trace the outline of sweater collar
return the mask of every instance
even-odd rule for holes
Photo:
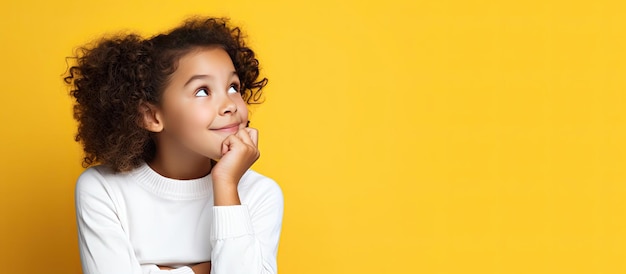
[[[176,200],[189,200],[207,197],[211,193],[212,185],[211,173],[205,176],[197,179],[185,180],[178,180],[165,177],[159,174],[150,167],[147,163],[144,163],[132,172],[132,176],[144,187],[161,197]]]

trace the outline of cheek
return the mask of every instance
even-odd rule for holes
[[[248,108],[247,104],[244,103],[246,102],[240,101],[242,102],[238,103],[238,107],[237,105],[239,115],[243,122],[248,120]]]
[[[172,129],[183,130],[195,129],[199,126],[204,126],[208,127],[215,116],[211,109],[201,104],[197,104],[186,102],[187,103],[173,104],[168,104],[164,110],[164,121],[167,126]]]
[[[236,107],[237,111],[237,116],[239,116],[242,121],[247,121],[248,119],[248,106],[245,102],[241,96],[233,96],[235,97],[231,97]]]

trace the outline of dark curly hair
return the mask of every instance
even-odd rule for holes
[[[138,108],[145,103],[160,105],[161,97],[171,75],[177,68],[179,59],[184,55],[199,48],[216,46],[221,47],[229,54],[241,82],[240,94],[248,104],[260,104],[261,90],[267,83],[267,78],[259,79],[259,63],[253,51],[245,45],[244,36],[239,28],[230,26],[227,18],[190,18],[178,27],[166,33],[157,35],[147,39],[135,34],[118,35],[100,40],[93,45],[80,47],[70,59],[76,63],[69,68],[64,80],[71,88],[70,95],[75,98],[74,117],[78,122],[78,131],[74,139],[82,144],[85,154],[82,165],[86,167],[96,164],[106,164],[117,172],[131,170],[145,161],[149,161],[155,156],[156,146],[150,132],[142,127],[143,121]]]

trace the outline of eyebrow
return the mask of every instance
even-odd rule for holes
[[[184,87],[188,85],[191,82],[195,80],[201,79],[212,78],[212,75],[200,74],[199,74],[191,77],[187,80],[183,86]],[[233,71],[231,75],[231,77],[233,76],[237,76],[237,72],[235,71]]]

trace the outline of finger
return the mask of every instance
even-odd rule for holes
[[[222,143],[221,150],[221,154],[222,156],[228,152],[229,151],[230,143],[229,137],[227,137]]]
[[[244,143],[251,146],[256,146],[251,138],[251,137],[247,129],[249,128],[242,128],[244,129],[240,129],[235,135],[240,138],[243,142]]]
[[[241,142],[240,138],[235,135],[229,135],[223,142],[221,151],[222,155],[226,154],[228,151],[232,150],[234,146]]]
[[[255,147],[258,147],[258,130],[254,128],[248,128],[244,129],[246,130]]]

